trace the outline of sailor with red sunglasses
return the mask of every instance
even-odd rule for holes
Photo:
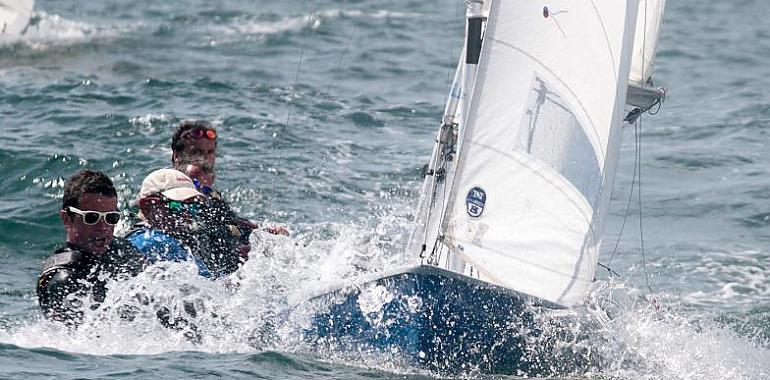
[[[121,220],[121,214],[117,208],[117,192],[111,180],[103,173],[86,170],[76,174],[69,179],[65,186],[62,209],[59,214],[65,226],[67,245],[58,250],[46,260],[38,279],[37,289],[38,301],[48,319],[77,326],[80,322],[83,314],[83,305],[90,299],[93,305],[103,302],[107,294],[106,279],[124,279],[138,274],[145,264],[144,258],[127,240],[113,236],[115,225]]]
[[[198,120],[181,122],[176,129],[171,141],[172,155],[172,161],[174,168],[181,171],[183,165],[194,163],[201,165],[208,170],[213,172],[215,165],[218,133],[208,122]]]
[[[209,268],[218,275],[224,275],[234,272],[247,259],[250,248],[249,238],[253,230],[258,229],[258,225],[236,214],[218,191],[214,188],[217,139],[218,135],[215,128],[205,121],[183,121],[177,128],[172,138],[172,163],[176,169],[185,173],[192,178],[197,189],[207,197],[200,220],[202,225],[200,238],[209,242],[210,255],[214,257]],[[287,229],[279,228],[264,228],[268,233],[289,235]]]

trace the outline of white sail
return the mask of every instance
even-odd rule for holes
[[[553,0],[544,8],[542,3],[520,0],[505,0],[492,3],[468,115],[460,133],[460,154],[448,199],[449,204],[443,219],[444,243],[451,251],[441,265],[457,271],[457,261],[466,263],[462,271],[493,283],[564,305],[571,305],[583,299],[594,276],[604,219],[615,171],[629,71],[638,1],[598,0],[593,1]]]
[[[646,85],[652,74],[657,42],[664,11],[666,0],[639,0],[639,6],[637,19],[631,72],[629,78],[631,83],[642,86]]]
[[[34,0],[0,0],[0,38],[14,37],[23,33],[27,26],[31,17],[34,3]]]

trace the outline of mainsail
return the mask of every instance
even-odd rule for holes
[[[552,1],[546,4],[522,0],[493,1],[489,12],[477,71],[471,78],[458,70],[452,92],[460,106],[442,125],[423,187],[416,227],[407,249],[420,252],[430,263],[565,306],[582,301],[594,277],[619,147],[638,6],[637,0]]]
[[[29,22],[32,12],[34,1],[32,0],[0,0],[0,38],[17,36],[23,33]]]

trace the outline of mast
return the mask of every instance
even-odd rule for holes
[[[468,103],[467,95],[472,93],[482,45],[482,37],[485,18],[483,14],[484,0],[471,0],[467,2],[465,43],[455,72],[439,130],[435,140],[434,148],[429,162],[423,169],[424,181],[421,190],[421,197],[418,207],[416,224],[411,234],[407,247],[407,252],[412,253],[416,252],[430,264],[437,265],[444,249],[443,242],[442,221],[448,198],[448,179],[453,178],[456,161],[456,154],[459,150],[458,136],[461,132],[463,120],[467,112]]]
[[[439,190],[443,188],[447,171],[454,152],[455,135],[457,127],[456,119],[459,104],[464,94],[463,83],[463,74],[465,53],[463,52],[457,65],[439,130],[435,140],[434,146],[429,163],[424,166],[422,170],[423,183],[421,187],[420,198],[417,209],[415,226],[412,230],[406,249],[407,254],[417,253],[422,258],[426,258],[428,252],[434,250],[434,245],[437,239],[437,232],[435,226],[438,212],[433,211],[437,209],[441,210],[443,203],[437,203],[444,200],[444,196],[439,197]]]
[[[466,20],[467,25],[466,32],[466,44],[465,53],[466,57],[463,82],[464,87],[471,96],[463,103],[464,108],[462,113],[464,120],[461,131],[458,131],[459,138],[457,139],[458,143],[457,151],[461,153],[464,138],[471,101],[474,91],[476,76],[480,59],[483,39],[482,32],[484,17],[483,12],[484,4],[484,0],[468,0],[466,3]],[[447,254],[446,260],[446,267],[451,270],[461,273],[465,271],[466,263],[459,255],[453,254]],[[441,213],[441,221],[440,234],[442,242],[447,228],[447,216],[448,209],[452,207],[452,203],[448,202]],[[449,185],[450,189],[448,199],[451,199],[454,188],[453,184],[455,179],[456,172],[454,172]]]
[[[482,44],[483,10],[484,0],[468,0],[466,12],[466,41],[464,55],[465,53],[465,63],[463,83],[464,90],[466,90],[466,94],[472,94],[481,53]],[[462,104],[467,111],[469,103],[467,101]],[[468,114],[464,111],[463,116]]]

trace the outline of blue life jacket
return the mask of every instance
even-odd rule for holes
[[[198,274],[203,277],[210,278],[211,274],[209,270],[202,260],[192,254],[180,244],[178,240],[169,235],[159,231],[144,226],[130,233],[126,237],[145,257],[149,265],[158,261],[166,261],[179,262],[193,260],[198,268]]]

